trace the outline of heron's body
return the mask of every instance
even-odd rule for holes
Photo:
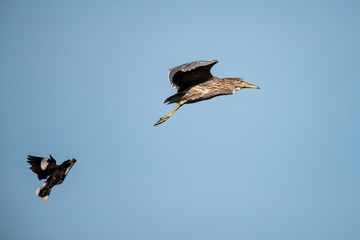
[[[210,99],[217,96],[224,95],[230,95],[234,93],[241,88],[234,88],[233,84],[234,82],[232,78],[227,78],[221,79],[217,77],[212,77],[212,79],[210,80],[191,87],[187,89],[172,96],[165,100],[165,103],[179,103],[180,101],[187,100],[186,104],[193,103],[201,101]]]
[[[210,61],[197,61],[181,65],[170,70],[169,79],[171,85],[178,89],[177,93],[171,96],[165,100],[165,103],[171,104],[172,103],[178,103],[178,105],[168,114],[161,118],[155,125],[155,126],[164,122],[171,117],[174,112],[183,105],[210,99],[217,96],[224,95],[230,95],[243,88],[260,88],[254,85],[246,83],[242,78],[223,78],[223,79],[213,76],[210,72],[211,67],[217,63],[217,60],[212,60]]]

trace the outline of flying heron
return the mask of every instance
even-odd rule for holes
[[[154,126],[161,124],[171,117],[182,105],[210,99],[217,96],[234,94],[238,90],[245,88],[251,88],[260,89],[259,87],[245,82],[242,78],[225,78],[221,79],[212,75],[210,71],[213,66],[219,61],[217,60],[212,60],[208,61],[196,61],[178,66],[170,69],[169,78],[170,84],[177,89],[177,93],[167,98],[164,103],[170,104],[173,103],[179,103],[171,112],[160,119]]]

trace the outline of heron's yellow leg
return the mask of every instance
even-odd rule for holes
[[[154,126],[158,125],[164,122],[172,116],[181,106],[187,102],[186,100],[182,100],[184,101],[180,101],[178,105],[168,114],[161,118],[159,120]]]

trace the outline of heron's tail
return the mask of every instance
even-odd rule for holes
[[[182,99],[182,98],[184,95],[184,93],[179,93],[175,94],[167,98],[167,99],[163,102],[168,104],[175,103],[179,103]]]
[[[46,201],[48,198],[52,189],[53,188],[49,186],[47,182],[46,182],[42,184],[39,189],[36,190],[36,195],[40,197],[43,201]]]

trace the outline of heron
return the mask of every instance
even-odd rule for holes
[[[261,88],[246,82],[241,78],[234,77],[230,78],[219,78],[212,75],[210,71],[213,66],[219,61],[217,60],[210,60],[208,61],[196,61],[184,64],[170,69],[169,78],[170,84],[177,89],[177,93],[167,98],[164,102],[168,104],[177,103],[177,106],[168,114],[159,119],[154,126],[161,124],[170,118],[179,108],[185,104],[195,103],[200,101],[207,100],[220,95],[230,95],[243,88],[250,88],[259,89]]]

